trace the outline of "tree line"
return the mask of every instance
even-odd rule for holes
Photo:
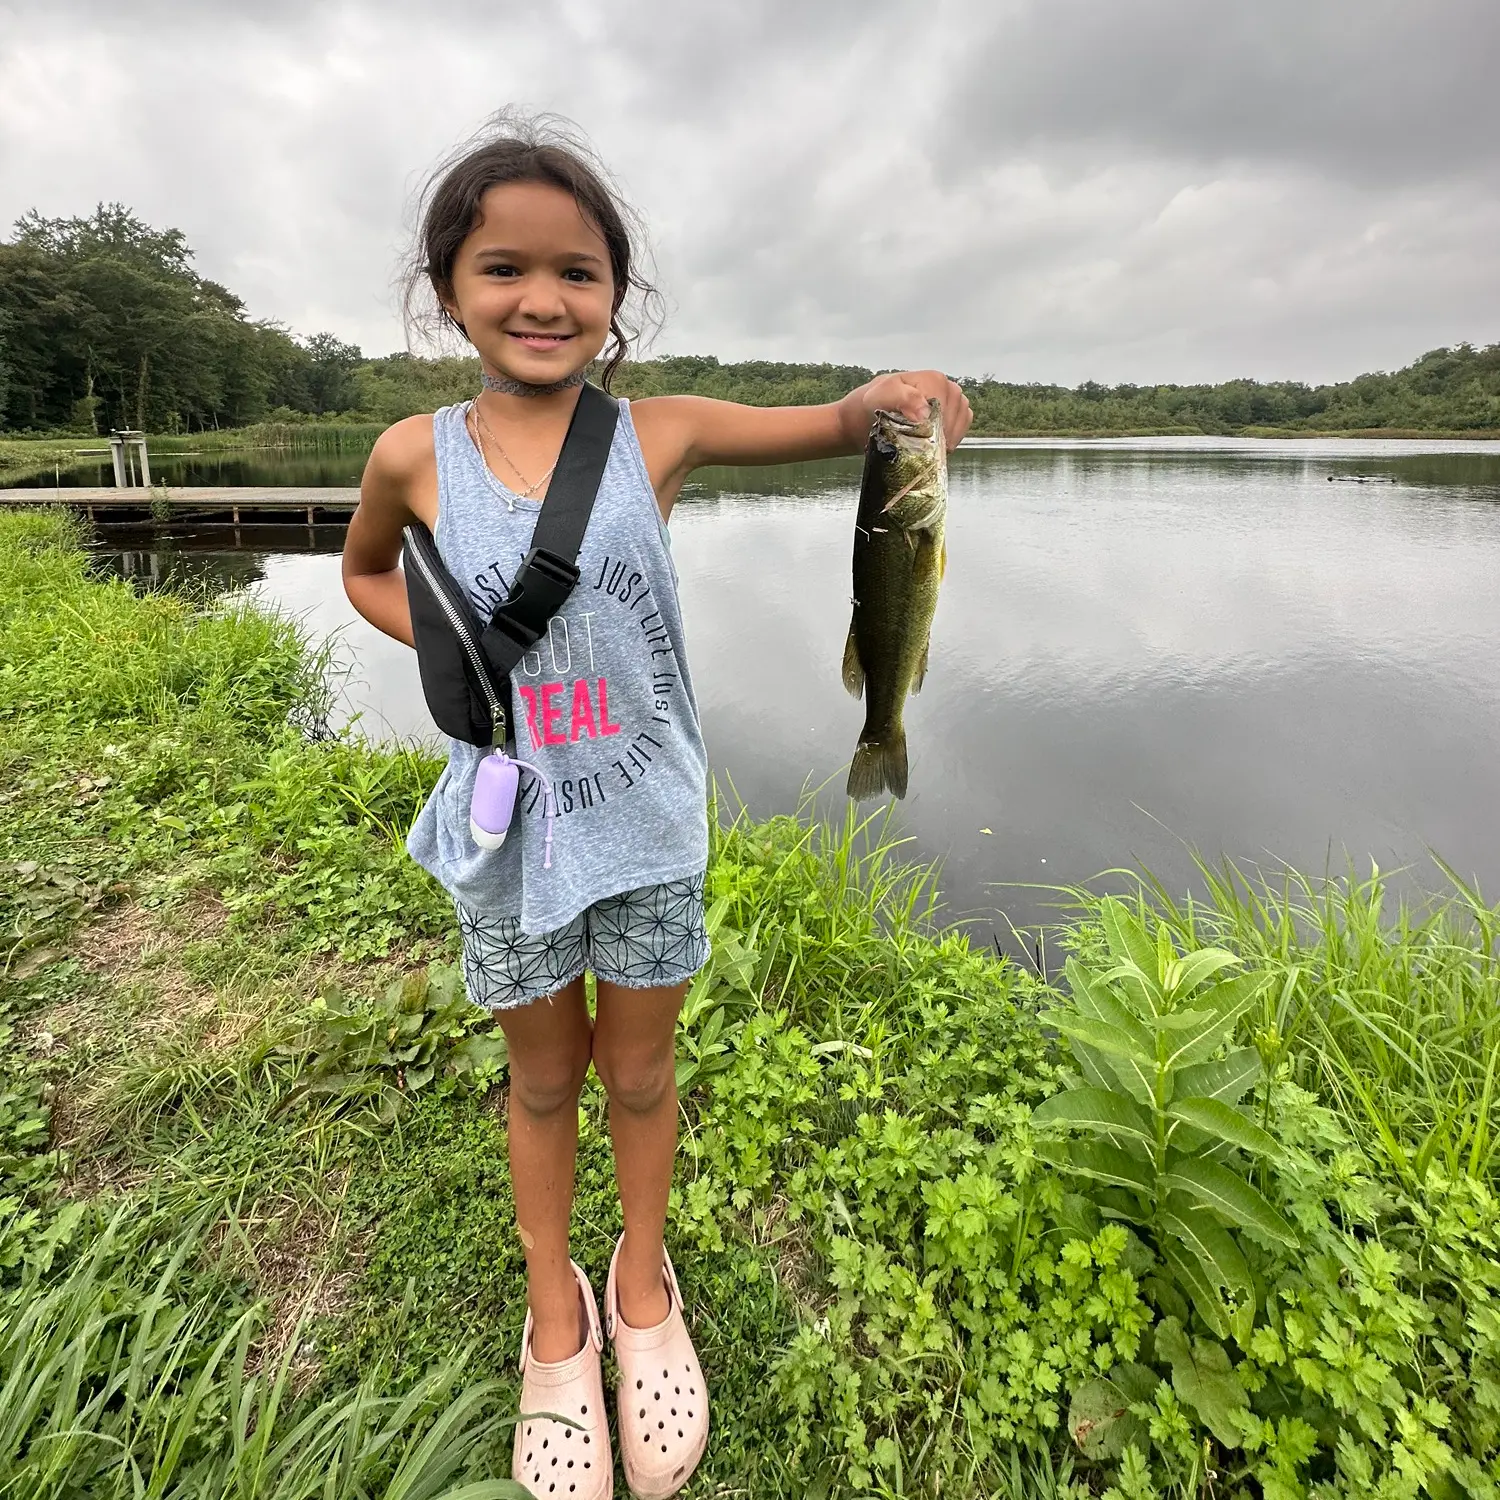
[[[28,212],[0,246],[0,431],[98,433],[125,426],[161,433],[331,417],[386,423],[472,395],[479,381],[473,358],[422,359],[405,352],[372,359],[327,331],[301,339],[276,323],[250,318],[240,297],[193,270],[191,249],[180,230],[156,230],[118,203],[81,217],[50,219]],[[1430,351],[1405,369],[1332,384],[1243,380],[1194,385],[1054,385],[965,378],[977,433],[1332,431],[1500,431],[1500,345],[1461,346]],[[725,364],[711,356],[675,356],[630,362],[621,369],[615,388],[629,397],[686,392],[759,405],[805,404],[835,400],[876,373],[860,366],[752,361]]]

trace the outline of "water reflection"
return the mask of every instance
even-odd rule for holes
[[[152,482],[174,488],[202,486],[311,487],[358,487],[369,446],[357,443],[336,451],[311,451],[262,449],[192,455],[149,454]],[[11,481],[15,487],[43,489],[114,486],[113,472],[107,459]]]
[[[1500,613],[1500,450],[1318,444],[1245,450],[1081,445],[962,450],[953,457],[949,572],[938,611],[927,687],[908,709],[913,791],[894,816],[915,854],[942,859],[949,907],[1005,930],[1049,915],[1045,883],[1084,881],[1101,870],[1141,859],[1180,889],[1193,875],[1186,844],[1211,857],[1283,858],[1314,873],[1345,857],[1418,867],[1432,885],[1431,847],[1493,892],[1500,881]],[[793,809],[806,785],[829,782],[823,804],[834,812],[863,713],[841,690],[839,664],[848,618],[850,527],[859,465],[855,462],[699,474],[672,522],[673,542],[711,763],[758,814]],[[354,668],[343,688],[345,710],[367,734],[430,734],[411,653],[353,617],[341,592],[337,558],[256,540],[237,585],[300,616],[315,634],[337,633]],[[206,532],[176,544],[170,568],[220,568]]]
[[[170,591],[200,598],[248,588],[265,579],[268,559],[294,554],[328,555],[341,553],[344,537],[343,526],[266,524],[251,526],[111,526],[98,529],[91,552],[91,570],[99,576],[127,579],[140,591]]]

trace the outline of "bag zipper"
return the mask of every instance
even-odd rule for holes
[[[428,537],[416,528],[410,526],[404,529],[414,560],[473,666],[490,710],[493,728],[492,743],[503,747],[507,739],[508,725],[506,712],[501,705],[482,651],[465,618],[463,610],[450,595],[446,580],[427,554]]]

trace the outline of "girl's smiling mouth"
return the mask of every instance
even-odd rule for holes
[[[522,332],[508,331],[508,335],[529,348],[541,351],[556,349],[575,337],[575,334],[552,334],[526,331]]]

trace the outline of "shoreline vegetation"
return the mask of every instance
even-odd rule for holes
[[[1118,871],[1114,891],[1064,891],[1041,973],[1000,959],[940,923],[932,871],[909,866],[878,825],[717,817],[707,889],[715,954],[688,997],[679,1038],[683,1139],[668,1235],[715,1398],[715,1433],[691,1496],[945,1496],[991,1500],[1414,1500],[1500,1497],[1500,912],[1443,870],[1425,907],[1399,904],[1376,875],[1327,880],[1206,866],[1192,901]],[[182,1494],[337,1500],[372,1494],[510,1500],[509,1437],[525,1279],[504,1167],[504,1042],[462,997],[447,898],[403,853],[402,836],[439,766],[429,754],[327,735],[323,663],[292,623],[229,600],[192,602],[91,576],[77,523],[58,511],[0,514],[0,1390],[0,1491],[48,1500]],[[576,1256],[601,1285],[617,1226],[603,1096],[591,1082],[581,1102]]]
[[[190,453],[366,451],[387,425],[356,412],[313,417],[296,415],[213,431],[148,435],[148,453],[165,457]],[[1500,428],[1431,428],[1411,427],[1331,428],[1251,426],[1211,429],[1200,426],[1164,425],[1133,427],[1037,427],[979,431],[975,425],[969,439],[1102,441],[1151,437],[1229,437],[1270,440],[1357,439],[1469,441],[1500,441]],[[82,433],[16,436],[0,433],[0,487],[103,461],[108,456],[98,437]],[[630,395],[623,377],[617,389]],[[478,385],[477,364],[470,385]],[[733,373],[735,365],[721,367]]]
[[[85,218],[22,217],[0,247],[0,479],[43,473],[115,427],[149,432],[153,452],[185,439],[202,452],[242,445],[316,446],[339,433],[364,442],[393,421],[471,396],[478,385],[478,361],[457,357],[423,359],[404,352],[374,359],[327,331],[300,338],[277,324],[251,318],[241,298],[192,269],[193,251],[180,231],[149,226],[120,204],[100,205]],[[1500,438],[1500,345],[1464,345],[1430,351],[1403,369],[1322,385],[1242,379],[1212,384],[1103,385],[1089,380],[1074,388],[981,376],[961,378],[975,412],[974,437],[1101,437],[1184,435]],[[627,362],[616,383],[623,395],[698,394],[762,406],[834,401],[878,373],[860,366],[754,360],[726,364],[710,356],[668,356]]]

